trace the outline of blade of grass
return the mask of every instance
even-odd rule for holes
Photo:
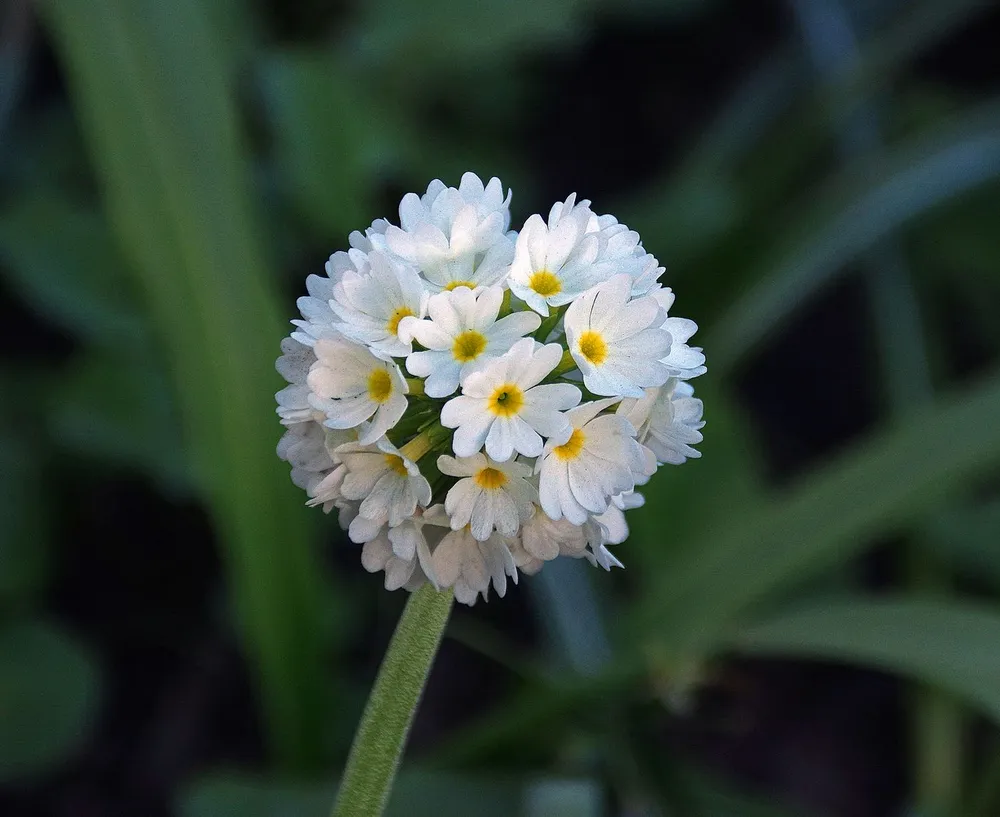
[[[923,136],[883,161],[863,161],[849,169],[833,188],[809,208],[797,227],[788,231],[793,237],[747,279],[759,282],[715,321],[704,346],[711,350],[714,370],[728,371],[782,327],[794,310],[850,263],[882,239],[939,204],[1000,176],[1000,105],[995,101],[970,113],[929,137]]]
[[[659,593],[640,606],[641,625],[667,657],[683,658],[711,651],[717,640],[741,615],[793,582],[861,552],[878,535],[906,528],[1000,460],[1000,428],[994,420],[1000,411],[1000,375],[996,374],[964,395],[918,412],[898,427],[883,432],[822,469],[802,479],[792,493],[763,502],[744,514],[716,513],[705,519],[700,533],[659,578]],[[655,479],[647,488],[647,508],[660,506],[667,498],[657,496]]]
[[[643,234],[660,234],[656,248],[676,274],[698,276],[704,268],[693,261],[719,242],[721,236],[734,231],[736,218],[750,218],[776,197],[787,197],[788,181],[798,177],[827,143],[820,137],[832,111],[846,113],[889,86],[910,62],[987,6],[979,0],[960,0],[947,4],[932,0],[909,4],[879,36],[863,46],[857,63],[828,84],[816,87],[801,69],[801,58],[792,51],[774,56],[737,89],[678,169],[653,182],[644,194],[618,208],[631,226]],[[745,188],[753,191],[753,202],[744,202],[732,174],[741,162],[766,173]],[[777,160],[783,169],[774,168]]]
[[[282,331],[246,187],[247,177],[220,49],[195,0],[51,0],[43,4],[88,141],[107,207],[131,268],[139,278],[172,369],[187,435],[222,541],[247,648],[259,677],[267,724],[279,764],[292,770],[322,765],[326,702],[318,568],[310,551],[310,534],[300,501],[272,450],[277,437],[272,396],[278,385],[271,366]]]
[[[977,706],[985,714],[1000,723],[1000,654],[995,647],[1000,641],[1000,616],[994,608],[951,600],[904,598],[871,600],[861,597],[825,601],[775,616],[740,630],[727,642],[733,649],[747,654],[847,661],[899,673],[934,685]]]
[[[872,247],[861,258],[881,361],[883,390],[892,418],[897,419],[933,398],[927,351],[916,295],[902,250],[890,237]],[[963,759],[963,728],[961,712],[949,698],[939,695],[933,689],[917,688],[912,697],[912,754],[914,790],[913,798],[918,813],[949,813],[961,797]],[[829,81],[859,64],[857,40],[850,13],[839,0],[789,0],[802,36],[817,72]],[[846,159],[865,154],[880,154],[883,148],[878,113],[873,103],[859,105],[852,115],[833,123],[837,131],[840,153]],[[915,589],[946,594],[951,585],[948,569],[911,540],[903,553],[905,577]]]

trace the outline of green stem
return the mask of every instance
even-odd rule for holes
[[[449,617],[453,599],[451,591],[438,592],[431,585],[425,585],[412,594],[398,623],[358,726],[331,817],[379,817],[385,808],[413,718]]]
[[[557,308],[550,307],[550,315],[542,320],[538,329],[533,333],[533,337],[541,343],[546,343],[549,336],[569,306],[565,305]]]

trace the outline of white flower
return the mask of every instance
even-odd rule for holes
[[[664,315],[655,298],[644,296],[630,300],[631,279],[623,274],[593,288],[575,300],[563,316],[569,350],[580,369],[587,389],[597,395],[641,397],[643,387],[663,385],[668,376],[668,370],[660,360],[670,352],[671,336],[662,326]]]
[[[281,438],[277,446],[277,455],[291,465],[291,477],[293,484],[305,490],[309,496],[314,496],[317,486],[321,485],[327,475],[335,466],[325,443],[325,429],[317,422],[309,421],[291,425]]]
[[[289,337],[280,342],[282,354],[275,363],[276,369],[290,385],[276,393],[275,397],[278,404],[277,411],[282,423],[287,426],[310,421],[323,421],[324,414],[311,406],[309,399],[309,388],[306,382],[309,370],[316,358],[312,348]]]
[[[535,466],[540,476],[539,489],[540,505],[551,519],[565,518],[574,524],[583,525],[591,514],[601,514],[607,511],[612,496],[633,489],[637,481],[644,478],[648,467],[642,448],[634,438],[634,427],[620,415],[596,415],[618,401],[613,398],[584,404],[566,413],[574,428],[567,438],[549,440],[542,456]]]
[[[418,508],[413,517],[366,543],[362,551],[362,565],[370,572],[385,571],[385,586],[389,591],[403,587],[412,591],[428,580],[437,590],[441,587],[434,571],[431,549],[441,540],[447,530],[447,521],[438,518],[435,522],[434,511],[439,505],[423,514]]]
[[[350,524],[349,535],[353,542],[364,542],[374,538],[384,525],[395,527],[413,516],[418,505],[425,508],[431,501],[431,491],[429,483],[421,474],[417,464],[408,459],[383,436],[373,446],[350,443],[337,448],[333,454],[347,467],[340,489],[341,495],[348,500],[361,501],[358,514]]]
[[[689,319],[667,316],[662,327],[669,332],[672,340],[669,354],[660,361],[666,366],[669,376],[687,380],[701,375],[708,371],[705,365],[705,356],[700,348],[687,346],[687,342],[698,329],[697,324]],[[671,289],[658,287],[648,294],[655,298],[666,315],[674,302],[675,296]]]
[[[549,561],[561,555],[576,558],[583,557],[587,542],[583,527],[570,523],[567,519],[553,520],[538,506],[534,504],[532,517],[522,526],[518,544],[512,551],[518,568],[527,574],[533,574],[541,568],[545,561]]]
[[[325,265],[326,277],[309,275],[305,281],[309,295],[298,299],[297,304],[303,319],[291,321],[300,329],[291,336],[301,343],[311,347],[318,338],[339,334],[340,321],[330,306],[335,287],[348,272],[357,273],[368,268],[368,254],[372,249],[371,241],[357,230],[349,235],[351,250],[332,253]],[[370,234],[384,231],[387,222],[377,220],[366,232]]]
[[[423,276],[430,289],[437,291],[450,291],[463,286],[472,289],[485,286],[502,285],[507,277],[514,254],[514,241],[506,235],[501,235],[485,253],[476,253],[468,252],[423,268]]]
[[[457,189],[447,187],[439,180],[432,181],[423,197],[410,193],[403,197],[399,207],[400,227],[388,226],[384,237],[385,245],[400,258],[420,268],[430,281],[455,280],[447,272],[449,264],[472,260],[478,255],[486,255],[494,247],[503,245],[508,224],[510,193],[504,199],[501,181],[493,177],[485,187],[475,174],[465,173]]]
[[[607,549],[606,545],[594,545],[585,552],[585,556],[592,565],[601,567],[607,571],[610,571],[612,567],[624,568],[624,564],[619,560]]]
[[[359,271],[347,271],[333,289],[333,296],[329,305],[343,323],[339,330],[347,337],[367,345],[378,354],[397,357],[408,355],[412,347],[410,341],[401,339],[399,331],[400,322],[408,317],[422,318],[426,313],[426,306],[429,295],[416,271],[411,267],[394,260],[385,253],[374,251],[368,257],[368,264]]]
[[[452,587],[456,598],[459,602],[472,605],[480,594],[486,599],[491,581],[499,596],[504,597],[506,590],[506,579],[508,575],[516,584],[518,577],[516,565],[504,537],[496,533],[484,542],[474,538],[469,528],[465,527],[446,534],[433,552],[432,557],[433,569],[442,587]]]
[[[408,387],[396,364],[376,357],[365,348],[342,338],[325,338],[317,341],[314,348],[317,359],[310,369],[307,380],[311,392],[309,398],[310,404],[325,415],[324,423],[328,428],[339,429],[359,427],[358,443],[370,444],[382,436],[400,419],[406,409]]]
[[[462,395],[449,400],[442,409],[441,422],[445,427],[457,429],[453,439],[455,455],[469,458],[485,446],[487,455],[498,461],[507,461],[517,452],[528,457],[536,457],[542,452],[542,438],[562,434],[568,429],[568,421],[562,412],[578,404],[581,398],[581,390],[569,384],[537,384],[559,364],[563,349],[557,344],[541,345],[528,338],[516,342],[509,352],[468,375],[463,384]]]
[[[426,378],[424,388],[427,395],[434,398],[450,395],[457,389],[461,380],[479,363],[505,354],[517,340],[537,329],[541,320],[534,312],[517,312],[497,320],[504,293],[500,287],[489,287],[474,292],[464,286],[432,296],[428,303],[429,320],[405,319],[399,328],[405,335],[411,336],[429,351],[412,352],[405,361],[409,374]]]
[[[700,430],[704,425],[702,418],[703,402],[693,397],[693,387],[685,381],[673,379],[662,387],[647,390],[642,398],[623,400],[617,411],[636,428],[638,441],[651,450],[658,462],[680,465],[690,458],[698,458],[702,454],[692,447],[703,440]]]
[[[622,510],[613,502],[605,513],[593,516],[584,524],[583,528],[587,543],[587,550],[584,551],[584,555],[592,565],[601,567],[608,571],[613,567],[624,568],[623,564],[607,549],[607,545],[621,543],[628,537],[629,529]]]
[[[496,531],[506,536],[513,536],[521,523],[530,519],[537,492],[529,481],[532,472],[529,466],[516,461],[498,462],[479,453],[467,458],[456,458],[443,455],[438,458],[438,468],[444,474],[461,478],[448,492],[444,506],[451,520],[451,526],[455,531],[469,524],[472,535],[478,540],[486,540]]]
[[[325,514],[329,512],[336,507],[340,512],[341,521],[346,530],[348,520],[356,517],[356,507],[342,496],[341,487],[347,470],[342,464],[338,464],[331,470],[325,474],[322,480],[305,489],[310,498],[307,504],[311,506],[321,505]],[[295,480],[295,468],[291,477]]]
[[[412,591],[424,583],[424,573],[418,569],[417,557],[403,558],[396,555],[386,533],[384,532],[365,543],[362,549],[361,560],[362,566],[369,572],[373,573],[381,571],[385,572],[384,585],[387,590],[394,590],[404,587]],[[417,581],[413,581],[415,572]]]
[[[528,218],[518,236],[508,282],[511,291],[532,309],[543,315],[549,315],[549,306],[557,306],[568,303],[589,288],[599,283],[607,277],[606,269],[595,265],[601,245],[596,229],[597,221],[586,200],[574,205],[575,193],[567,199],[553,206],[547,223],[537,214]],[[594,226],[594,230],[588,233],[588,226]]]

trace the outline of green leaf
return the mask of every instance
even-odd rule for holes
[[[665,651],[676,656],[711,648],[723,632],[749,608],[803,578],[857,554],[878,536],[910,526],[1000,460],[1000,426],[994,421],[1000,412],[1000,377],[994,376],[957,398],[921,411],[895,429],[883,432],[800,481],[794,490],[744,510],[718,506],[703,517],[700,531],[658,575],[657,593],[640,606],[643,624]]]
[[[60,379],[60,385],[51,401],[49,421],[53,437],[70,448],[85,455],[106,459],[142,470],[173,494],[190,491],[191,479],[183,447],[180,423],[169,381],[150,356],[143,360],[107,352],[82,355]]]
[[[936,685],[976,706],[996,721],[1000,720],[1000,613],[995,608],[966,602],[912,598],[876,600],[849,598],[832,600],[785,613],[741,629],[726,643],[734,649],[748,654],[840,661],[857,663],[904,675],[921,682]]]
[[[98,675],[91,659],[81,647],[63,633],[41,623],[14,624],[0,631],[0,735],[0,781],[9,781],[33,775],[65,759],[80,745],[96,714]]]
[[[460,0],[425,0],[418,15],[412,14],[409,5],[399,0],[373,0],[362,6],[354,36],[357,48],[373,64],[384,70],[397,66],[418,77],[434,71],[447,70],[451,72],[466,62],[473,67],[482,62],[519,52],[529,47],[558,45],[579,35],[584,26],[587,0],[553,0],[543,3],[520,0],[505,4],[467,3]]]
[[[359,77],[348,76],[344,67],[327,52],[302,52],[270,55],[261,62],[258,72],[265,110],[274,138],[275,157],[281,173],[281,183],[300,214],[312,224],[319,235],[335,236],[344,241],[348,232],[370,222],[372,178],[376,167],[386,164],[387,155],[393,153],[392,136],[399,129],[386,127],[387,110],[372,103],[372,91],[362,86]]]
[[[2,265],[16,291],[44,320],[56,323],[88,340],[113,345],[133,342],[145,336],[145,328],[136,299],[130,291],[131,279],[107,223],[98,213],[85,209],[54,193],[35,192],[19,200],[0,215],[0,254]]]
[[[506,780],[479,776],[403,771],[398,778],[385,813],[385,817],[466,817],[473,813],[479,817],[515,817],[520,814],[533,817],[532,813],[522,811],[522,803],[532,797],[530,785],[526,790],[523,781]],[[283,784],[276,781],[221,775],[207,778],[195,785],[182,801],[180,812],[183,817],[312,817],[328,814],[336,789],[330,784]],[[590,790],[591,784],[566,782],[576,787],[573,793],[579,802],[578,787],[585,786]],[[575,817],[588,812],[573,812]]]
[[[280,430],[274,418],[273,395],[282,384],[272,369],[283,327],[248,191],[247,166],[241,148],[225,53],[197,0],[161,3],[154,0],[50,0],[42,4],[85,132],[109,213],[132,274],[137,278],[167,357],[187,440],[219,530],[248,652],[260,675],[262,703],[276,756],[283,767],[301,769],[323,765],[330,699],[321,619],[322,573],[311,550],[311,530],[301,494],[289,484],[287,470],[273,454]]]
[[[848,170],[836,184],[807,209],[796,227],[788,229],[792,238],[747,278],[756,282],[748,293],[715,321],[704,346],[712,350],[712,365],[716,371],[727,371],[782,327],[793,311],[879,240],[943,202],[1000,176],[1000,106],[995,102],[962,118],[930,137],[924,136],[887,157],[867,158]]]
[[[952,568],[959,574],[975,581],[985,582],[995,589],[1000,589],[1000,499],[977,505],[966,503],[934,515],[922,532],[920,539],[922,546],[938,555],[940,561]]]
[[[732,246],[731,258],[744,268],[748,259],[747,234],[786,228],[786,209],[771,217],[775,202],[786,204],[791,186],[810,173],[817,160],[829,147],[827,135],[831,111],[848,112],[886,89],[913,60],[985,8],[980,0],[959,0],[945,5],[935,0],[914,1],[907,13],[887,22],[886,28],[864,45],[857,64],[822,86],[809,81],[810,72],[802,69],[801,52],[791,48],[770,58],[741,85],[698,139],[680,167],[649,184],[645,193],[621,209],[624,220],[647,237],[647,242],[667,262],[668,269],[684,277],[687,296],[699,283],[704,269],[711,264],[703,257],[723,244]],[[741,280],[755,280],[741,274]]]

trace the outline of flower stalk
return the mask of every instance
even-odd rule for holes
[[[379,817],[386,806],[414,716],[449,617],[453,600],[451,589],[439,593],[429,583],[412,593],[398,623],[358,726],[332,812],[332,817]]]

